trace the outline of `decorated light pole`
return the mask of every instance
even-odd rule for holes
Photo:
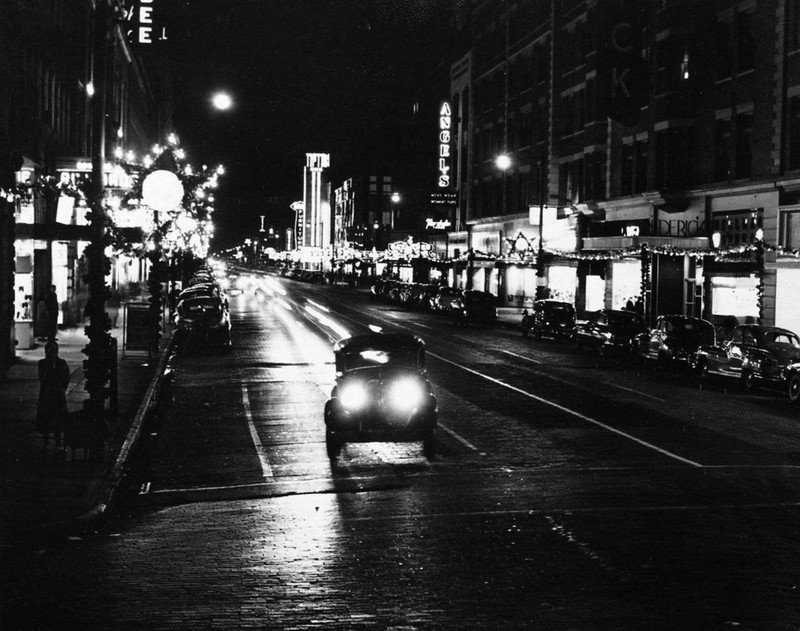
[[[97,2],[95,6],[94,57],[94,94],[92,104],[92,126],[93,132],[92,163],[91,218],[91,241],[85,252],[88,263],[88,276],[89,296],[84,313],[90,319],[85,331],[89,341],[83,352],[86,356],[84,367],[88,397],[83,405],[94,428],[91,453],[94,460],[101,459],[106,435],[105,402],[109,392],[107,388],[116,358],[110,333],[111,321],[105,310],[105,301],[108,293],[105,278],[110,269],[110,263],[104,251],[110,240],[107,230],[108,219],[105,208],[104,189],[106,102],[107,51],[109,34],[109,8],[107,2]]]

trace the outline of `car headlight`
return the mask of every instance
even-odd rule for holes
[[[339,398],[343,406],[352,410],[358,410],[364,407],[368,400],[368,393],[364,383],[354,382],[342,387],[339,393]]]
[[[390,388],[388,392],[388,401],[390,406],[396,409],[401,409],[405,410],[412,409],[420,405],[423,401],[426,393],[422,385],[418,380],[410,378],[404,378],[394,383]]]

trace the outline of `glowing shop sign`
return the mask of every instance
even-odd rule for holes
[[[450,104],[445,100],[440,107],[439,116],[439,150],[438,165],[439,169],[438,184],[439,188],[445,188],[450,186],[450,155],[451,128],[452,116]]]
[[[167,39],[165,26],[157,27],[154,20],[154,8],[155,0],[138,0],[126,11],[126,20],[131,23],[132,28],[127,31],[129,39],[140,44],[150,44],[157,40],[162,41]],[[160,28],[160,32],[155,31]]]
[[[432,218],[426,218],[426,229],[445,229],[451,226],[451,222],[447,219],[441,220],[436,220]]]

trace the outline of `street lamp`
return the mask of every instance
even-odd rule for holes
[[[212,103],[215,108],[221,111],[225,111],[229,109],[233,106],[233,102],[232,97],[228,94],[224,92],[218,92],[213,95],[212,99]]]

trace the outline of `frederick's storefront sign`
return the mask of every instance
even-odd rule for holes
[[[690,219],[660,219],[654,220],[653,233],[655,236],[676,237],[686,237],[707,236],[707,232],[706,221],[698,216]]]

